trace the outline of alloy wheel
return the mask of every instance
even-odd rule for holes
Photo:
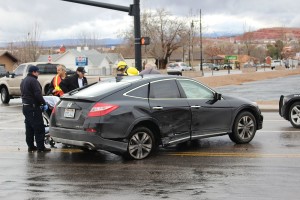
[[[290,118],[295,125],[300,125],[300,105],[295,105],[291,110],[290,114]]]
[[[254,133],[255,129],[254,122],[251,117],[250,117],[246,115],[241,118],[238,123],[237,130],[239,137],[244,140],[247,139],[251,138]]]
[[[143,159],[147,157],[151,152],[153,148],[153,141],[150,135],[146,132],[135,132],[137,133],[133,134],[129,141],[128,152],[131,157],[135,159]]]

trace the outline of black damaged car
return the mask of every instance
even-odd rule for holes
[[[191,78],[165,75],[145,75],[143,76],[125,77],[119,82],[114,78],[110,79],[76,90],[64,95],[53,110],[50,121],[50,133],[54,141],[91,150],[104,150],[115,153],[122,154],[134,159],[143,159],[149,156],[159,146],[167,146],[192,140],[217,136],[228,134],[232,141],[239,144],[248,143],[253,139],[257,130],[262,128],[263,117],[259,108],[255,103],[245,99],[226,96],[220,94],[203,84]]]
[[[289,121],[290,121],[291,125],[296,128],[300,128],[300,94],[292,94],[290,95],[286,95],[288,96],[281,95],[279,103],[279,112],[280,116]]]

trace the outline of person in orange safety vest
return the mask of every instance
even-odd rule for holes
[[[59,85],[62,80],[66,78],[67,74],[66,76],[66,67],[63,65],[59,64],[58,66],[57,64],[57,75],[52,79],[51,84],[49,88],[49,93],[50,93],[55,96],[61,97],[64,93],[60,87]]]

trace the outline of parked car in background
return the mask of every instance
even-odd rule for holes
[[[184,62],[176,62],[172,63],[169,63],[167,66],[167,73],[170,75],[182,75],[182,71],[191,71],[192,69],[192,67],[188,65]]]
[[[275,67],[281,66],[282,64],[281,60],[272,60],[271,63],[271,68],[272,70],[276,68]]]
[[[181,66],[177,65],[171,63],[171,65],[170,63],[167,67],[167,74],[170,75],[175,75],[182,76],[182,72],[183,70]]]
[[[0,77],[4,77],[7,73],[7,71],[6,71],[4,66],[0,66]]]
[[[221,94],[193,79],[185,77],[161,75],[147,75],[141,76],[126,76],[119,82],[114,78],[104,80],[98,83],[74,90],[64,95],[53,110],[50,121],[50,132],[54,142],[59,142],[88,150],[103,150],[124,155],[133,159],[143,159],[151,155],[159,145],[163,147],[197,139],[224,135],[228,134],[232,141],[239,144],[249,143],[253,138],[257,130],[262,128],[263,117],[257,104],[245,99],[226,96]]]
[[[286,96],[282,95],[281,96],[279,102],[279,112],[280,116],[289,121],[293,127],[298,128],[300,128],[300,94],[293,94],[289,95]]]
[[[228,69],[226,70],[230,69],[230,70],[234,68],[230,65],[232,64],[223,64],[222,67],[222,69]]]
[[[10,99],[19,98],[21,95],[20,84],[23,79],[27,76],[29,67],[33,65],[38,67],[40,76],[39,74],[38,80],[41,84],[42,90],[43,95],[44,95],[48,92],[50,84],[53,78],[57,73],[56,67],[59,63],[36,62],[31,62],[29,63],[23,63],[18,66],[11,74],[7,74],[7,76],[0,78],[0,92],[1,102],[4,104],[8,104],[10,100]],[[98,76],[97,76],[86,76],[89,84],[100,81]],[[67,75],[73,74],[76,72],[75,71],[68,69],[67,70]]]
[[[203,69],[209,69],[217,71],[223,68],[222,67],[222,66],[217,64],[211,63],[203,63],[202,65]]]
[[[251,63],[246,63],[242,66],[245,68],[249,68],[256,67],[256,65]]]

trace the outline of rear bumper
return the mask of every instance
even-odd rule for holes
[[[80,147],[85,147],[93,149],[98,149],[105,150],[111,152],[118,152],[122,153],[127,151],[127,143],[123,142],[106,139],[92,133],[81,130],[77,130],[71,129],[73,130],[63,128],[51,127],[50,128],[50,134],[53,139],[55,142],[59,142],[65,144],[72,145]]]

